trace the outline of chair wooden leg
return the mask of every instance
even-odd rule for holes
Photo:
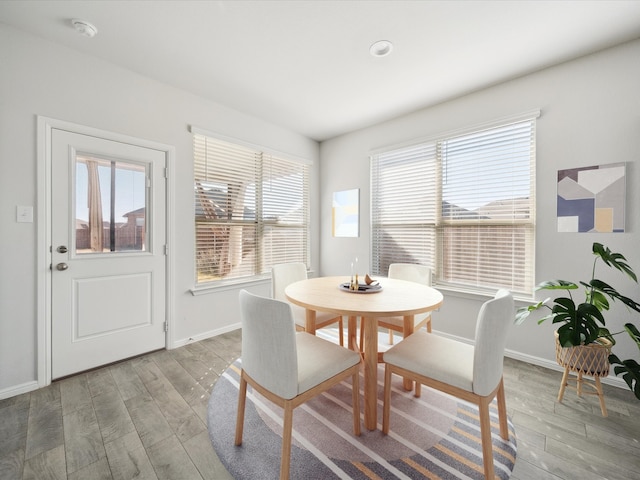
[[[562,402],[563,397],[566,387],[568,383],[569,369],[569,367],[565,367],[564,373],[562,378],[561,385],[558,395],[558,402]]]
[[[411,335],[414,331],[414,315],[404,315],[403,318],[403,330],[402,335],[404,339]],[[414,382],[407,378],[403,378],[403,386],[406,391],[412,391],[414,387]]]
[[[483,458],[485,479],[494,479],[494,471],[492,445],[491,428],[489,409],[490,398],[486,397],[481,397],[479,404],[479,413],[482,444]]]
[[[431,320],[430,318],[426,325],[426,328],[428,333],[432,333],[432,329]]]
[[[359,401],[360,396],[359,389],[359,370],[356,370],[353,376],[352,385],[352,399],[353,411],[354,433],[357,437],[361,435],[360,408]]]
[[[343,335],[344,337],[343,319],[341,316],[340,319],[338,323],[339,327],[339,342],[340,346],[344,346],[344,342]]]
[[[417,399],[418,398],[421,396],[421,383],[417,381],[415,383],[415,391],[414,395]]]
[[[284,407],[284,412],[282,442],[281,467],[280,468],[280,480],[289,480],[292,433],[293,407],[291,401],[286,401]]]
[[[508,440],[509,438],[508,424],[507,417],[507,412],[506,403],[503,378],[501,379],[496,396],[497,396],[498,414],[499,418],[500,434],[503,440]]]
[[[235,440],[234,444],[237,446],[242,445],[244,416],[245,410],[246,398],[247,386],[247,382],[244,376],[244,371],[242,371],[241,374],[239,390],[237,418],[236,425]]]
[[[382,430],[383,434],[388,434],[389,430],[390,410],[391,379],[392,372],[390,367],[387,363],[385,366],[384,388],[383,397],[383,415]]]
[[[348,328],[347,326],[348,334],[348,348],[354,351],[358,351],[360,350],[358,346],[357,337],[357,317],[349,316],[347,321]]]
[[[595,386],[598,396],[600,402],[601,412],[603,416],[603,417],[607,417],[608,413],[605,405],[604,396],[601,383],[600,378],[601,377],[597,376],[595,378]]]
[[[392,345],[394,344],[394,339],[393,330],[391,329],[389,329],[389,344]]]

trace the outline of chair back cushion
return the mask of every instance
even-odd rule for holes
[[[404,280],[431,286],[431,268],[420,264],[400,263],[394,263],[389,265],[388,277],[390,278]],[[417,314],[414,317],[414,322],[416,325],[422,322],[426,318],[430,316],[429,312],[425,313]]]
[[[391,278],[411,281],[425,285],[431,286],[431,268],[423,265],[403,263],[395,263],[389,265],[388,277]]]
[[[254,295],[243,289],[239,294],[242,331],[242,369],[252,378],[266,389],[283,398],[294,398],[298,393],[298,371],[295,328],[289,304],[276,300]]]
[[[514,304],[511,292],[501,288],[496,294],[494,298],[483,304],[478,315],[476,328],[473,373],[473,390],[476,394],[485,396],[491,393],[498,385],[502,376],[504,351],[509,330],[514,318]]]
[[[307,274],[306,265],[301,262],[297,263],[293,263],[277,264],[272,267],[272,298],[286,302],[286,298],[284,292],[286,287],[290,284],[307,278]]]

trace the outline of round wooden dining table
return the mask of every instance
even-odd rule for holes
[[[404,317],[403,338],[413,333],[415,314],[431,311],[441,306],[443,302],[443,296],[437,289],[418,283],[396,279],[382,278],[377,279],[381,288],[370,293],[361,293],[342,289],[340,285],[350,281],[348,276],[332,276],[306,279],[291,284],[285,288],[285,296],[292,303],[306,309],[306,331],[315,335],[315,321],[316,311],[328,312],[348,317],[349,348],[357,349],[356,338],[356,327],[357,317],[363,318],[364,342],[364,424],[367,429],[375,430],[377,426],[377,400],[378,396],[377,379],[378,349],[377,317],[400,316]],[[411,389],[411,381],[405,381],[405,388]]]

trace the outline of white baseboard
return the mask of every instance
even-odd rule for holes
[[[40,387],[37,381],[33,381],[14,386],[13,386],[3,390],[0,390],[0,400],[16,396],[18,395],[36,390]]]
[[[218,329],[212,330],[184,339],[174,341],[172,345],[168,346],[168,349],[172,349],[180,347],[195,342],[220,335],[241,328],[241,324],[239,322]]]

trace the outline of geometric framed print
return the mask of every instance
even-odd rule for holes
[[[625,226],[625,206],[626,166],[625,162],[605,165],[562,170],[558,170],[557,185],[557,224],[558,232],[624,232]]]

